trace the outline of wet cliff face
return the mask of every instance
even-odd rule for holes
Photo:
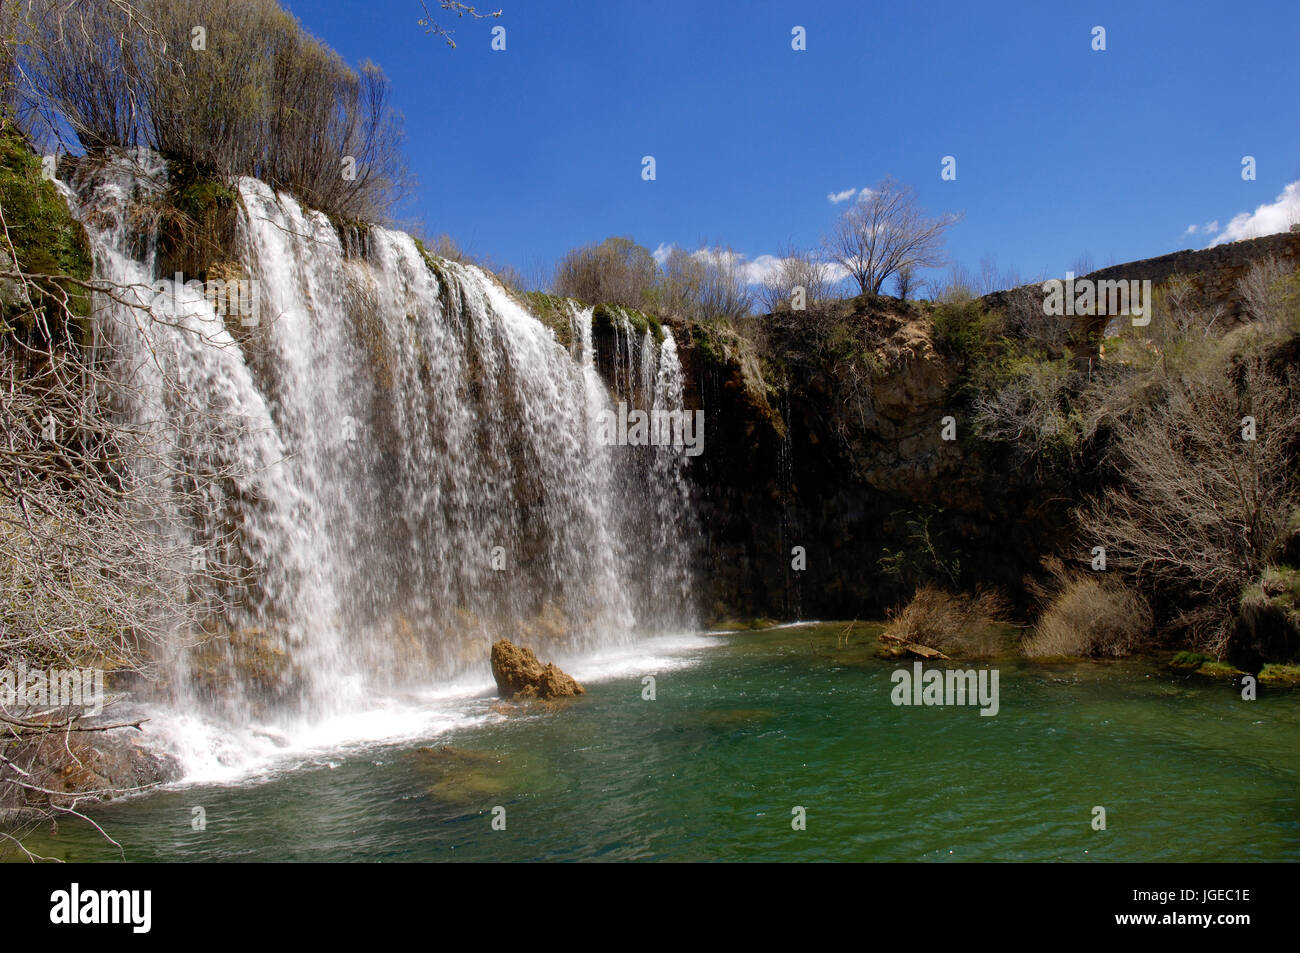
[[[1002,447],[975,439],[963,401],[962,360],[936,345],[928,307],[887,299],[856,299],[823,314],[758,319],[762,326],[735,330],[710,326],[692,328],[681,354],[687,384],[686,405],[706,408],[705,452],[691,465],[701,526],[702,604],[713,620],[749,616],[854,618],[879,615],[909,595],[917,583],[930,579],[956,588],[987,584],[1015,589],[1067,526],[1068,504],[1058,488],[1021,469]]]

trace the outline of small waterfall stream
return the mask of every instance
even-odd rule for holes
[[[169,651],[170,703],[202,720],[229,725],[319,720],[374,708],[379,700],[467,678],[485,679],[490,641],[506,636],[562,660],[652,634],[694,629],[691,502],[681,448],[609,446],[596,438],[593,420],[622,400],[649,409],[682,410],[682,373],[671,331],[640,337],[623,321],[612,338],[593,335],[593,311],[570,305],[576,355],[497,281],[475,267],[427,257],[408,234],[375,227],[347,247],[329,220],[253,179],[240,180],[236,259],[222,270],[251,289],[252,315],[221,314],[202,290],[159,275],[157,242],[139,220],[166,189],[165,165],[144,152],[83,169],[64,193],[91,235],[98,277],[132,291],[100,299],[96,333],[133,396],[123,415],[156,433],[167,464],[155,474],[161,531],[186,534],[196,560],[228,570],[221,604],[200,633],[179,633]],[[169,481],[203,473],[208,489],[200,513],[168,510]],[[614,380],[600,377],[597,348],[613,347]]]

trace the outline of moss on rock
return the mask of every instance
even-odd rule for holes
[[[89,282],[93,272],[93,256],[84,228],[72,216],[62,195],[51,181],[43,176],[43,158],[36,154],[25,137],[6,120],[0,124],[0,203],[16,257],[18,270],[31,275],[49,276],[34,280],[25,291],[18,282],[6,279],[0,325],[28,336],[35,331],[38,313],[43,315],[52,334],[79,341],[85,340],[89,330],[90,292],[78,282]],[[13,271],[8,248],[0,249],[0,267]],[[62,303],[66,297],[67,315]]]

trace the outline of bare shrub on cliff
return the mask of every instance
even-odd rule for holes
[[[1275,258],[1253,262],[1238,282],[1238,291],[1250,317],[1267,334],[1271,335],[1287,331],[1292,322],[1293,309],[1291,300],[1295,293],[1294,284],[1296,272]]]
[[[824,241],[828,257],[842,266],[859,287],[862,294],[879,294],[887,278],[905,268],[916,270],[941,266],[945,261],[943,249],[945,232],[961,219],[952,213],[929,219],[919,209],[914,189],[886,179],[843,212]]]
[[[749,315],[754,303],[743,258],[730,248],[702,246],[693,252],[677,247],[672,248],[660,266],[658,281],[659,312],[666,316],[703,320],[743,318]]]
[[[1059,559],[1052,557],[1043,562],[1051,578],[1047,585],[1027,580],[1030,590],[1038,596],[1044,608],[1032,634],[1023,643],[1024,652],[1031,657],[1072,656],[1079,657],[1122,657],[1148,647],[1153,627],[1153,615],[1150,605],[1141,595],[1113,576],[1070,570]]]
[[[758,294],[762,306],[768,313],[791,312],[797,289],[803,289],[805,309],[816,310],[833,298],[835,282],[830,275],[829,265],[818,257],[814,252],[797,248],[790,242],[779,254],[777,263],[763,281]]]
[[[1108,561],[1143,587],[1181,606],[1174,626],[1186,629],[1199,648],[1219,655],[1227,643],[1237,598],[1248,583],[1257,578],[1282,539],[1287,520],[1299,500],[1292,462],[1300,431],[1300,409],[1294,373],[1273,371],[1264,358],[1251,355],[1147,388],[1144,403],[1110,418],[1111,446],[1120,481],[1077,511],[1083,537],[1106,547]],[[1243,437],[1247,417],[1253,418],[1253,440]]]
[[[1058,358],[1064,354],[1071,335],[1071,325],[1068,316],[1044,314],[1044,295],[1040,283],[1021,285],[1006,291],[1002,297],[1001,311],[1007,336],[1032,348],[1043,351],[1049,358]]]
[[[612,304],[646,311],[655,310],[658,267],[649,250],[626,237],[609,237],[602,242],[569,251],[557,264],[552,284],[553,293],[593,304]]]
[[[973,594],[953,594],[932,585],[919,586],[907,605],[891,613],[882,635],[903,642],[927,646],[951,656],[982,657],[995,654],[998,646],[998,630],[1009,613],[1009,606],[1001,594],[988,590],[978,590]]]
[[[1059,461],[1073,452],[1078,440],[1077,424],[1070,406],[1070,399],[1077,374],[1069,360],[1050,360],[1029,357],[1006,360],[998,370],[995,382],[977,392],[972,401],[977,432],[985,438],[1006,443],[1012,447],[1021,461],[1038,465]]]

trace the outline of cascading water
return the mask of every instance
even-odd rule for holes
[[[122,413],[157,432],[173,458],[158,476],[160,502],[172,473],[216,474],[202,513],[164,512],[165,532],[187,533],[194,553],[232,569],[225,607],[199,635],[179,632],[171,653],[172,701],[228,723],[322,718],[364,710],[379,699],[486,672],[489,643],[509,636],[559,659],[632,640],[639,633],[694,629],[691,576],[691,504],[680,446],[608,446],[595,437],[594,419],[622,400],[650,409],[682,411],[682,375],[671,330],[636,341],[624,318],[613,338],[614,390],[601,378],[591,309],[570,308],[578,354],[571,356],[551,331],[482,270],[429,257],[407,234],[371,227],[351,249],[326,217],[252,179],[240,180],[236,259],[222,273],[252,288],[252,317],[218,313],[202,292],[157,274],[158,254],[148,228],[138,228],[139,210],[156,204],[167,184],[160,159],[144,153],[83,170],[66,194],[91,236],[99,279],[136,291],[100,301],[98,327],[136,397]]]

